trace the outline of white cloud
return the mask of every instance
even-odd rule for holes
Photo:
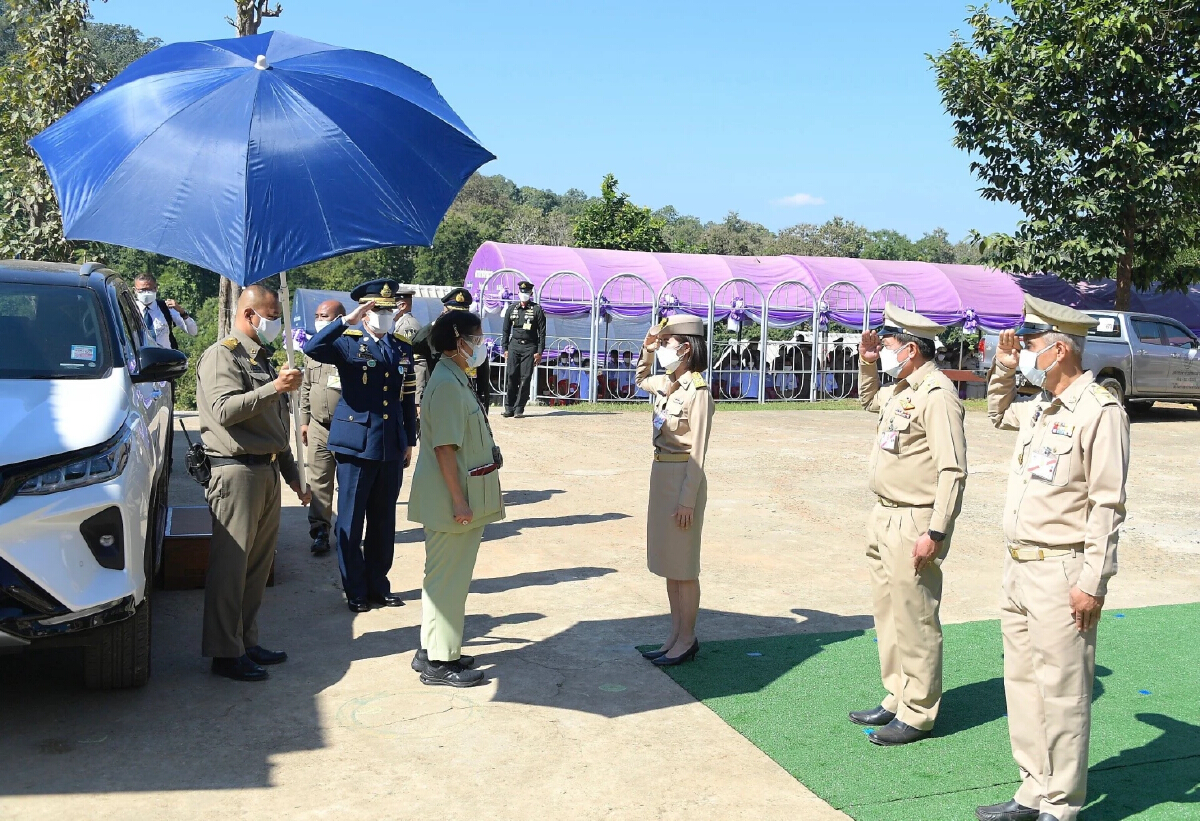
[[[819,206],[825,204],[824,198],[814,196],[806,193],[799,193],[775,200],[774,204],[787,207]]]

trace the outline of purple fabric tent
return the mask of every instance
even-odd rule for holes
[[[650,298],[641,305],[607,304],[602,288],[609,279],[620,274],[635,274],[656,294],[670,280],[683,276],[701,282],[714,298],[715,318],[720,320],[740,311],[756,322],[761,318],[763,300],[768,300],[769,322],[782,327],[813,318],[813,299],[798,300],[799,288],[783,288],[775,300],[769,300],[773,288],[787,282],[803,284],[817,301],[834,283],[849,283],[830,292],[826,312],[817,312],[822,320],[830,319],[854,327],[862,324],[864,310],[870,300],[871,325],[881,323],[884,300],[902,301],[896,292],[875,294],[886,283],[900,283],[912,294],[916,309],[938,322],[955,324],[966,321],[997,329],[1015,326],[1022,317],[1023,292],[1007,274],[984,267],[801,256],[747,257],[635,252],[542,246],[529,246],[487,242],[478,249],[467,272],[466,285],[478,298],[490,274],[501,269],[516,269],[538,287],[556,273],[571,271],[581,276],[601,298],[602,310],[616,310],[621,316],[647,315],[655,308]],[[575,302],[542,300],[547,313],[577,314],[584,294]],[[676,310],[704,313],[701,306],[681,304]]]

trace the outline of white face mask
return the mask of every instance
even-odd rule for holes
[[[331,320],[321,319],[316,319],[314,325],[316,334],[320,332],[331,323]]]
[[[527,303],[531,298],[531,293],[525,292],[521,292],[519,295],[520,301],[523,303]]]
[[[471,348],[470,354],[463,354],[468,367],[473,368],[478,368],[485,360],[487,356],[486,344],[481,339],[474,342],[466,339],[463,339]]]
[[[883,347],[880,352],[880,366],[882,371],[890,377],[896,378],[907,363],[907,359],[901,362],[898,357],[899,349],[894,349]]]
[[[1057,358],[1045,369],[1037,368],[1037,361],[1042,353],[1046,352],[1049,348],[1037,352],[1025,349],[1019,352],[1018,368],[1028,381],[1039,388],[1043,386],[1047,375],[1057,364]]]
[[[678,348],[666,347],[659,347],[656,351],[656,358],[660,366],[667,372],[673,372],[680,362],[681,358]]]
[[[149,306],[157,300],[157,291],[136,291],[136,299],[144,306]]]
[[[277,338],[281,330],[282,324],[282,318],[268,319],[256,313],[254,314],[262,321],[255,327],[256,333],[261,343],[270,344]]]
[[[374,311],[369,311],[366,316],[366,324],[371,330],[377,334],[386,334],[392,331],[394,324],[394,316],[393,312],[378,313]]]

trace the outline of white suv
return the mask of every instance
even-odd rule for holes
[[[156,347],[144,330],[129,288],[114,274],[91,262],[84,265],[0,261],[0,652],[65,644],[85,647],[85,684],[100,689],[141,686],[150,673],[150,588],[160,560],[167,501],[172,418],[171,384],[186,371],[187,359],[181,352]]]

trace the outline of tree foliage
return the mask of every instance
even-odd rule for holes
[[[573,234],[576,244],[583,247],[640,251],[669,251],[668,245],[661,234],[665,222],[654,216],[649,208],[637,206],[630,202],[627,194],[618,192],[618,182],[614,175],[608,173],[601,183],[601,199],[588,204],[575,223]]]
[[[1196,268],[1178,263],[1181,250],[1194,246],[1200,197],[1200,6],[1192,0],[1012,0],[1010,16],[994,17],[986,6],[971,11],[969,40],[957,35],[950,48],[933,58],[944,106],[954,119],[955,145],[973,154],[972,169],[984,183],[983,197],[1017,204],[1025,214],[1014,235],[992,235],[986,246],[1009,271],[1051,271],[1071,279],[1117,277],[1117,308],[1128,308],[1131,285],[1149,289],[1156,281],[1169,288],[1182,288],[1195,279]]]

